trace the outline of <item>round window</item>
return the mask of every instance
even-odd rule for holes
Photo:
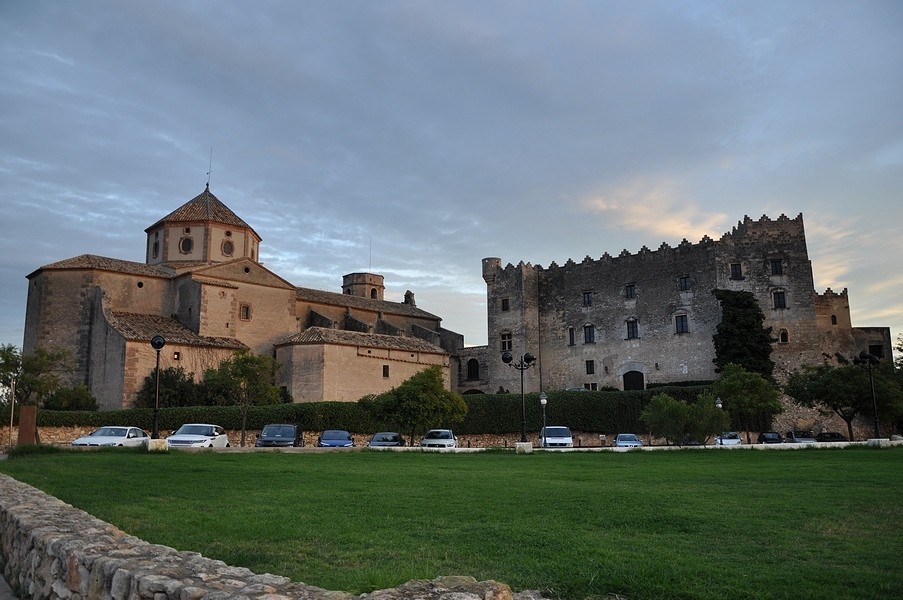
[[[179,245],[180,252],[187,254],[192,252],[193,246],[193,239],[189,237],[181,238]]]
[[[222,247],[222,251],[223,255],[228,256],[232,256],[234,249],[234,243],[228,240],[223,242]]]

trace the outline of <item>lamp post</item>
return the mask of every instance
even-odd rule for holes
[[[723,408],[723,404],[721,399],[720,396],[716,397],[715,404],[716,408],[720,410]],[[718,443],[718,445],[723,445],[723,441],[720,435],[716,439]]]
[[[9,436],[8,452],[12,450],[12,434],[14,419],[15,398],[17,374],[13,373],[11,376],[10,389],[10,413]]]
[[[874,434],[876,439],[880,437],[880,431],[874,382],[873,377],[873,366],[881,363],[879,358],[867,352],[862,351],[857,358],[853,359],[854,364],[867,365],[869,377],[871,392],[873,406],[874,426]]]
[[[524,394],[524,371],[531,367],[536,359],[531,353],[525,353],[517,363],[513,362],[513,357],[510,351],[505,351],[502,355],[502,361],[510,367],[517,369],[520,373],[520,382],[522,406],[521,440],[522,444],[527,442],[526,427],[526,414]]]
[[[541,442],[541,447],[545,447],[546,414],[547,396],[545,392],[541,392],[539,398],[540,403],[542,407],[543,421],[542,419]]]
[[[152,439],[159,439],[158,415],[159,411],[159,398],[160,376],[160,351],[165,345],[165,340],[161,335],[156,335],[151,340],[151,346],[156,352],[156,371],[155,394],[155,398],[153,414],[153,422]]]

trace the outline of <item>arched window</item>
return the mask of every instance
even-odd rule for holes
[[[374,288],[372,288],[370,294],[370,298],[373,299],[377,299],[377,290]]]
[[[636,371],[629,371],[624,373],[623,378],[623,388],[625,391],[632,390],[641,390],[645,389],[644,376],[642,372]]]
[[[837,316],[835,315],[831,315],[831,324],[836,326],[837,324]]]
[[[479,380],[480,376],[479,361],[474,358],[470,358],[467,363],[467,380],[472,381]]]
[[[779,333],[779,343],[783,344],[787,344],[789,340],[789,335],[787,330],[785,329],[781,329]]]

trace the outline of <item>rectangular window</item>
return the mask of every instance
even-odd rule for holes
[[[884,359],[884,348],[882,345],[874,344],[869,344],[869,354],[879,359]]]
[[[568,345],[572,346],[575,345],[575,331],[573,327],[569,327],[568,329],[568,333],[569,341]]]
[[[586,360],[585,363],[586,374],[590,375],[594,374],[595,369],[594,366],[594,360]]]
[[[635,284],[627,284],[625,287],[625,297],[628,299],[634,299],[636,296]]]
[[[583,306],[586,307],[592,306],[593,298],[593,291],[583,291]]]
[[[773,259],[770,261],[771,271],[771,275],[783,275],[783,267],[781,259]]]
[[[739,263],[730,263],[730,275],[731,279],[743,279],[742,272],[742,265]]]
[[[689,333],[688,322],[688,315],[677,315],[675,318],[675,333]]]
[[[786,308],[786,299],[785,292],[781,291],[777,291],[773,293],[774,309],[781,309]]]
[[[584,325],[584,343],[589,344],[595,343],[595,334],[593,325]]]
[[[501,299],[501,310],[504,311],[509,311],[510,309],[510,303],[508,298],[505,298]]]
[[[513,346],[512,345],[512,333],[501,333],[501,351],[511,351]]]
[[[638,325],[636,320],[630,320],[626,322],[627,328],[627,339],[638,339]]]
[[[384,365],[383,364],[382,369],[383,378],[389,378],[389,365]]]
[[[251,309],[250,305],[246,304],[240,304],[240,319],[246,321],[251,320]]]
[[[691,288],[691,280],[689,275],[685,275],[678,278],[678,283],[679,291],[689,291]]]
[[[585,383],[584,386],[585,389],[591,391],[596,391],[597,389],[597,383]]]

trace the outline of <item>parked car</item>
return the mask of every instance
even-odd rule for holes
[[[439,448],[457,448],[457,439],[451,430],[447,429],[434,429],[429,431],[421,438],[420,447]]]
[[[621,433],[616,436],[614,443],[615,447],[642,447],[642,443],[636,434],[628,433]]]
[[[785,443],[815,443],[816,441],[814,433],[812,431],[800,430],[791,430],[786,433],[785,438]]]
[[[226,433],[223,427],[211,424],[183,424],[175,433],[166,438],[167,447],[192,447],[221,448],[230,446]]]
[[[774,431],[766,431],[759,434],[757,438],[757,443],[762,444],[778,444],[783,443],[783,438],[778,432]]]
[[[720,436],[716,437],[715,442],[716,445],[740,445],[742,441],[740,433],[731,431],[733,432],[723,432]]]
[[[298,447],[303,445],[302,434],[301,430],[294,424],[267,424],[262,429],[255,442],[255,447]]]
[[[816,435],[816,441],[821,442],[845,442],[849,441],[847,437],[837,432],[822,432]]]
[[[573,439],[571,430],[565,426],[546,426],[541,431],[541,446],[549,448],[556,447],[573,447]]]
[[[345,430],[324,430],[318,438],[317,443],[317,447],[350,447],[354,446],[354,442],[350,433]]]
[[[372,436],[368,443],[368,447],[400,447],[406,445],[400,434],[396,432],[378,432]]]
[[[147,432],[137,427],[127,426],[104,426],[86,436],[78,438],[72,442],[71,446],[111,446],[134,447],[147,445],[150,438]]]

